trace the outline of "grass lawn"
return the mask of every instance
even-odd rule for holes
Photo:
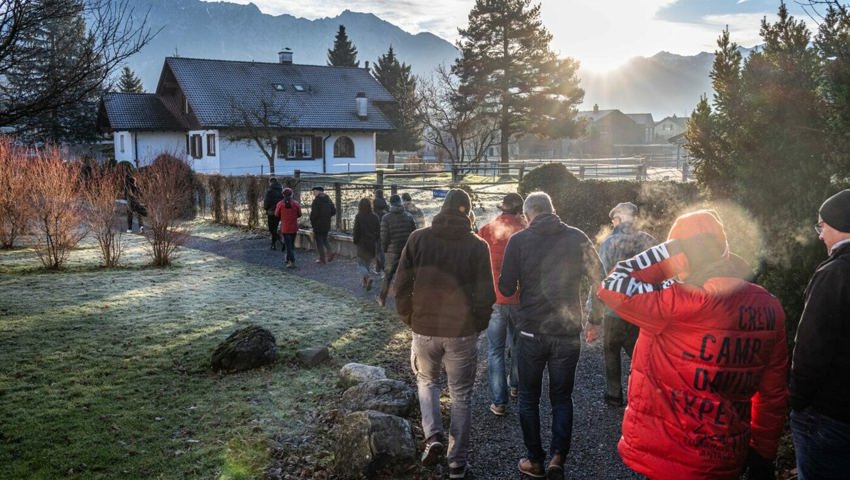
[[[204,252],[180,249],[176,266],[164,270],[145,267],[144,241],[139,235],[127,235],[127,267],[113,270],[98,269],[97,250],[90,244],[73,253],[67,271],[43,273],[32,250],[0,251],[0,419],[0,478],[258,478],[270,459],[270,440],[308,435],[315,427],[317,413],[330,406],[340,392],[334,383],[339,365],[352,361],[381,364],[406,353],[407,333],[390,314],[340,291],[275,269],[249,265]],[[269,329],[276,336],[281,359],[270,368],[234,375],[213,374],[208,363],[213,349],[234,330],[255,323]],[[333,361],[313,369],[301,369],[294,360],[297,349],[329,344]],[[199,234],[220,238],[239,230],[195,224]],[[331,462],[331,458],[315,458],[318,467]]]

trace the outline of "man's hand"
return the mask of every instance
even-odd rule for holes
[[[584,328],[584,336],[586,344],[591,344],[597,341],[600,337],[599,326],[591,323],[587,322]]]

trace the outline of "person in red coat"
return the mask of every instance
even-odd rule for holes
[[[294,254],[295,246],[295,238],[298,232],[298,220],[302,215],[300,204],[292,198],[293,192],[291,188],[284,188],[283,193],[283,199],[279,201],[275,208],[275,216],[280,219],[280,223],[279,230],[283,237],[286,254],[286,264],[287,268],[295,268],[295,258]]]
[[[509,390],[513,398],[517,396],[518,375],[514,344],[514,328],[519,300],[519,291],[508,297],[501,294],[498,289],[498,281],[504,257],[504,252],[509,239],[513,234],[525,228],[527,224],[522,212],[524,198],[516,193],[508,193],[498,207],[502,213],[480,229],[479,234],[487,243],[490,249],[491,268],[493,273],[496,299],[486,332],[488,343],[488,370],[491,398],[490,411],[500,417],[506,414]],[[510,358],[510,365],[506,372],[506,357]]]
[[[725,230],[715,211],[701,210],[677,218],[665,242],[618,263],[599,288],[597,296],[624,319],[640,327],[628,387],[628,398],[618,450],[627,467],[652,479],[737,479],[746,467],[751,478],[774,478],[773,463],[785,419],[788,396],[788,361],[784,312],[778,300],[765,289],[748,281],[749,268],[743,260],[729,252]]]

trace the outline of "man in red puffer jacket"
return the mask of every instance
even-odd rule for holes
[[[737,479],[746,467],[751,478],[774,478],[773,463],[786,414],[788,362],[783,310],[778,300],[765,289],[746,280],[749,270],[744,261],[729,252],[724,228],[714,211],[703,210],[678,217],[666,241],[618,264],[601,285],[597,296],[623,318],[641,328],[635,347],[621,437],[618,449],[627,466],[652,479]]]

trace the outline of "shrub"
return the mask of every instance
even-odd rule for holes
[[[29,204],[25,199],[28,188],[26,172],[26,150],[15,145],[11,137],[0,136],[0,247],[7,249],[13,247],[17,238],[27,232],[28,217],[30,213]]]
[[[579,180],[561,163],[550,163],[536,168],[525,174],[518,187],[518,192],[524,197],[535,191],[542,191],[548,193],[554,200],[556,196],[555,192],[563,192],[579,184]]]
[[[114,267],[118,265],[123,251],[122,233],[124,228],[116,228],[115,217],[115,201],[124,195],[124,168],[102,167],[95,167],[90,171],[85,187],[82,192],[86,207],[85,222],[97,241],[104,267]]]
[[[139,170],[137,174],[137,185],[139,189],[139,197],[147,212],[147,222],[149,226],[146,235],[151,248],[152,264],[156,266],[166,266],[171,264],[175,250],[186,241],[188,234],[181,221],[191,209],[191,201],[193,189],[191,169],[185,161],[168,154],[160,154],[150,166]]]

